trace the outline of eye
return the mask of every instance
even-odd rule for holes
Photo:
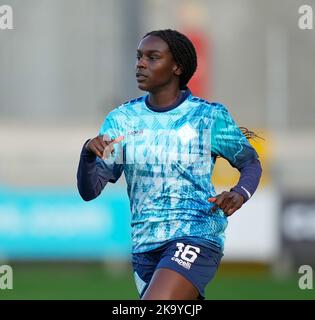
[[[138,60],[142,57],[142,54],[139,52],[137,52],[136,57],[137,61]]]
[[[151,60],[155,60],[159,59],[159,57],[155,55],[151,56],[148,58]]]

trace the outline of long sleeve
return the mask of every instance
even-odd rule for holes
[[[220,156],[226,159],[231,165],[239,170],[240,174],[240,178],[236,186],[235,186],[230,190],[240,193],[244,198],[245,203],[253,194],[257,188],[261,177],[262,170],[258,155],[241,131],[224,106],[218,104],[214,112],[215,117],[212,129],[211,148],[213,156]]]
[[[260,161],[258,159],[254,160],[251,160],[247,163],[241,168],[237,169],[240,171],[240,177],[238,182],[236,186],[235,186],[230,190],[240,193],[244,198],[244,202],[245,202],[253,195],[257,188],[259,183],[262,172]]]
[[[102,191],[108,182],[115,183],[119,178],[121,174],[123,169],[122,164],[118,164],[112,163],[111,165],[107,165],[106,162],[87,150],[85,146],[88,141],[84,145],[81,152],[79,164],[77,172],[77,186],[80,194],[82,198],[86,201],[92,200],[98,196]]]
[[[121,143],[114,145],[115,151],[114,156],[112,156],[108,159],[105,160],[98,157],[94,154],[88,151],[85,146],[89,140],[85,142],[81,152],[79,164],[77,172],[77,187],[82,198],[86,201],[96,198],[102,191],[108,182],[115,183],[121,175],[123,171],[123,148]],[[100,129],[99,134],[104,135],[105,134],[112,138],[120,136],[120,131],[116,119],[117,111],[114,110],[107,116]]]

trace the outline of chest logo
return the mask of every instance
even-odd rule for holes
[[[141,135],[143,134],[143,129],[141,130],[132,130],[127,133],[129,135],[134,135],[132,136]]]

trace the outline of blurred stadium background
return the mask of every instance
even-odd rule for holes
[[[135,53],[138,42],[145,33],[153,29],[174,28],[186,33],[193,39],[199,54],[199,69],[190,86],[195,94],[226,104],[239,125],[253,129],[265,139],[254,142],[262,160],[264,171],[262,182],[254,197],[230,219],[223,261],[215,280],[207,286],[207,299],[315,299],[315,290],[299,290],[299,265],[315,265],[315,107],[315,62],[315,30],[299,30],[298,25],[298,8],[305,3],[299,0],[260,1],[256,0],[171,0],[66,0],[1,0],[0,4],[12,5],[14,30],[0,30],[0,134],[1,138],[0,177],[0,265],[9,264],[14,268],[13,290],[0,290],[0,299],[138,299],[130,267],[130,214],[124,178],[114,185],[108,185],[100,197],[89,203],[82,202],[76,189],[76,171],[81,148],[86,139],[95,136],[105,116],[112,108],[143,93],[137,90],[134,74]],[[219,191],[230,187],[238,177],[236,172],[221,161],[217,165],[214,180]],[[306,2],[315,9],[315,0]]]

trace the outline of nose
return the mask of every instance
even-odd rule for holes
[[[136,69],[145,68],[146,68],[146,62],[144,58],[143,57],[139,57],[137,60],[136,65]]]

